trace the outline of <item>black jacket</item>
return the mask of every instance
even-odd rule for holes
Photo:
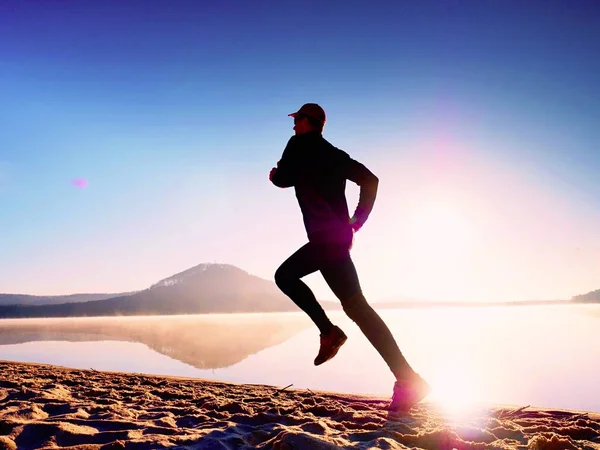
[[[378,178],[362,164],[352,159],[348,154],[332,145],[317,131],[291,137],[285,149],[271,180],[276,186],[284,188],[293,186],[302,212],[305,227],[309,240],[334,240],[345,239],[352,234],[352,228],[357,230],[364,224],[373,208],[378,188]],[[350,218],[345,193],[346,179],[353,181],[360,186],[359,202],[352,218]]]

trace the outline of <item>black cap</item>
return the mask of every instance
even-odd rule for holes
[[[321,106],[315,103],[306,103],[296,112],[289,114],[289,116],[294,117],[301,115],[318,120],[325,125],[326,120],[326,116],[325,112]]]

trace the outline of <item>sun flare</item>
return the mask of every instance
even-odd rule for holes
[[[431,397],[431,401],[439,405],[441,409],[451,414],[459,414],[467,412],[476,406],[477,400],[476,390],[472,382],[467,375],[451,368],[438,373],[431,381],[432,390]]]

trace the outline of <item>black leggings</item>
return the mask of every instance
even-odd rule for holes
[[[333,325],[311,290],[300,278],[319,270],[329,286],[340,301],[347,316],[357,324],[363,333],[383,358],[398,380],[412,375],[412,370],[401,353],[391,331],[377,313],[367,302],[362,293],[357,273],[349,251],[349,245],[341,243],[325,243],[309,242],[294,253],[275,272],[275,281],[278,287],[300,307],[314,322],[322,334],[326,334],[332,329]]]

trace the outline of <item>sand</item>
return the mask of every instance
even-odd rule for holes
[[[2,361],[0,365],[0,449],[42,449],[69,448],[73,450],[94,449],[329,449],[342,448],[365,449],[600,449],[600,414],[524,407],[504,407],[482,408],[459,414],[446,413],[434,404],[424,402],[407,414],[390,419],[385,410],[387,399],[341,393],[332,393],[287,387],[224,383],[206,380],[72,369],[48,365]]]

